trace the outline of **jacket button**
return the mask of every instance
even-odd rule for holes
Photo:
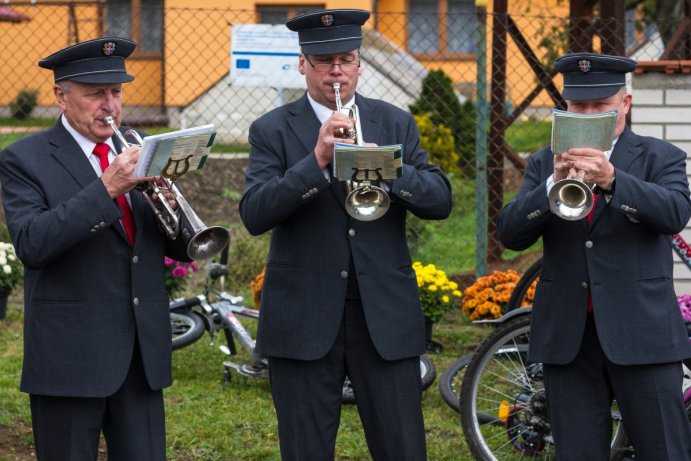
[[[581,285],[582,288],[587,289],[588,287],[588,283],[584,282],[582,282]]]
[[[341,271],[340,276],[345,279],[346,278],[348,278],[348,272],[346,271]]]
[[[349,229],[348,234],[352,237],[356,235],[356,231],[353,229]]]
[[[138,262],[139,259],[138,256],[135,255],[132,259],[133,264],[139,263]]]
[[[592,248],[594,245],[592,241],[586,241],[585,244],[586,248]]]
[[[133,299],[133,303],[136,307],[139,303],[139,301],[138,297],[136,297]]]

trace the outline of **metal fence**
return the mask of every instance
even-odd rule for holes
[[[483,15],[473,10],[451,12],[442,16],[421,11],[414,14],[378,13],[369,21],[362,47],[363,72],[358,89],[363,95],[383,99],[416,114],[426,148],[454,179],[454,217],[442,223],[410,222],[410,242],[416,259],[437,263],[450,273],[483,272],[508,257],[493,238],[493,223],[505,199],[520,183],[526,155],[549,142],[549,109],[560,105],[560,80],[551,67],[553,59],[570,48],[569,36],[589,37],[577,46],[598,51],[607,47],[609,39],[624,40],[627,53],[639,60],[658,60],[670,38],[659,34],[671,21],[649,21],[628,14],[623,36],[612,34],[622,26],[593,18],[567,18],[520,15]],[[144,45],[127,63],[136,80],[125,86],[124,122],[133,125],[165,125],[178,128],[213,122],[219,131],[216,151],[245,149],[248,125],[260,115],[303,94],[305,89],[236,86],[231,81],[230,67],[232,26],[274,19],[277,12],[197,9],[145,10],[137,13],[138,20],[122,29],[122,11],[109,10],[104,3],[10,4],[23,17],[19,22],[0,22],[4,48],[0,53],[0,122],[0,147],[33,129],[19,120],[16,112],[22,97],[36,98],[29,120],[56,117],[50,71],[36,69],[38,60],[66,45],[111,33],[128,34]],[[222,193],[232,203],[243,185],[230,185]]]

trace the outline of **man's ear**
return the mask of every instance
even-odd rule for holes
[[[53,86],[53,90],[56,100],[57,103],[61,110],[65,111],[64,110],[66,104],[65,99],[65,92],[62,87],[57,84]]]
[[[298,69],[301,75],[305,75],[305,58],[303,54],[301,53],[299,56],[299,62]]]

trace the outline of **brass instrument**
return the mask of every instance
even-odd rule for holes
[[[363,172],[355,171],[350,180],[346,180],[348,194],[345,201],[345,207],[348,214],[355,219],[362,221],[371,221],[382,217],[388,210],[390,206],[390,199],[385,190],[372,184],[370,177],[370,169]],[[340,83],[336,82],[333,85],[337,112],[347,115],[353,122],[355,128],[346,130],[340,129],[341,138],[354,140],[356,144],[360,146],[364,145],[358,107],[354,104],[349,108],[343,108],[340,95]],[[364,178],[360,174],[364,172]]]
[[[578,171],[573,177],[570,173],[567,178],[555,182],[548,195],[548,199],[551,212],[563,219],[571,221],[579,220],[587,217],[594,205],[593,187],[588,185],[585,181],[585,173],[582,171]]]
[[[208,227],[204,224],[172,181],[162,175],[161,180],[164,185],[160,186],[154,182],[147,183],[142,187],[138,187],[144,198],[152,209],[162,230],[169,238],[174,239],[181,235],[187,246],[187,254],[193,260],[204,260],[209,259],[222,250],[229,242],[230,238],[228,230],[219,226]],[[142,145],[143,140],[135,130],[129,130],[122,134],[116,125],[112,117],[108,116],[103,119],[111,128],[120,141],[123,150],[133,145]],[[178,202],[180,217],[172,208],[166,198],[166,191]],[[131,136],[136,140],[136,144],[130,143],[126,140],[126,136]]]

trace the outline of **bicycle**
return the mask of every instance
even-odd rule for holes
[[[221,253],[221,263],[213,262],[207,264],[204,294],[185,299],[177,300],[170,304],[170,313],[173,350],[178,350],[188,346],[199,340],[207,330],[214,342],[218,329],[223,331],[226,343],[219,348],[226,356],[231,357],[238,355],[236,339],[251,357],[248,363],[238,363],[228,359],[223,361],[223,382],[230,383],[233,372],[244,376],[268,379],[268,360],[255,353],[255,340],[249,330],[242,323],[238,317],[243,317],[258,320],[259,310],[244,307],[244,297],[227,293],[224,289],[224,279],[228,275],[227,264],[227,249]],[[436,376],[436,369],[432,361],[423,354],[420,358],[420,370],[423,391],[431,386]],[[357,400],[347,377],[344,383],[342,401],[346,404],[355,404]],[[222,286],[220,290],[215,289],[217,282]]]
[[[439,391],[444,401],[455,411],[459,411],[459,398],[462,381],[468,366],[473,357],[473,353],[469,353],[458,359],[445,368],[441,375],[439,383]],[[508,301],[506,309],[507,314],[496,320],[487,320],[473,322],[478,324],[483,323],[495,325],[503,324],[517,315],[527,314],[528,312],[519,310],[531,285],[536,281],[539,276],[542,266],[542,259],[540,258],[530,265],[516,284]]]

